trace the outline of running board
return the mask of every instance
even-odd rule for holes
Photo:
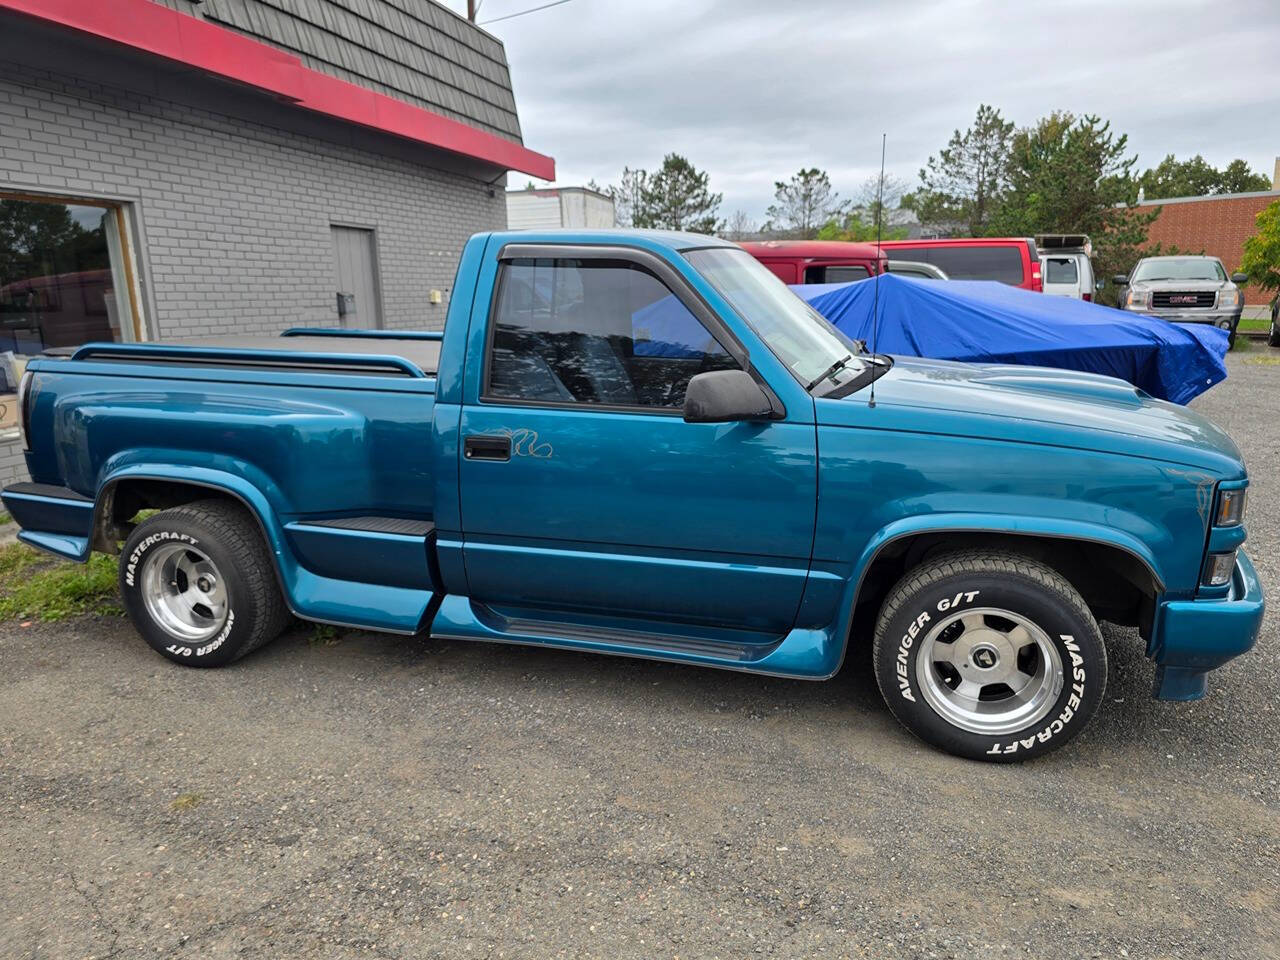
[[[597,622],[574,622],[505,615],[489,606],[458,595],[446,595],[430,626],[430,635],[437,638],[518,644],[641,658],[806,679],[824,679],[837,672],[845,647],[826,631],[797,628],[780,637],[741,631],[710,631],[673,625],[661,632],[621,628]],[[731,634],[740,634],[741,641],[730,640]],[[708,632],[719,633],[719,637],[708,637]]]

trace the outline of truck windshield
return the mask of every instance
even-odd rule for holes
[[[824,379],[823,383],[839,385],[865,370],[865,363],[856,356],[865,352],[822,317],[757,260],[744,250],[733,248],[710,248],[686,252],[684,256],[732,307],[804,385],[820,380],[836,364],[851,354],[855,355],[843,368]]]
[[[1223,281],[1227,279],[1224,269],[1216,259],[1200,257],[1192,258],[1154,259],[1141,261],[1134,272],[1133,281],[1184,280]]]

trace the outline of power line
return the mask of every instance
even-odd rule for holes
[[[569,2],[569,0],[553,0],[553,2],[548,3],[511,14],[479,22],[478,25],[485,25],[510,19],[553,7]]]

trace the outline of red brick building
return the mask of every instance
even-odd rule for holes
[[[1206,254],[1219,257],[1229,272],[1238,270],[1242,257],[1244,241],[1256,232],[1255,219],[1258,213],[1270,204],[1280,199],[1280,188],[1269,191],[1222,195],[1173,198],[1140,202],[1138,206],[1145,211],[1158,207],[1162,210],[1149,231],[1149,244],[1160,243],[1164,248],[1175,247],[1181,252]],[[1266,305],[1272,296],[1251,285],[1244,287],[1246,308]]]

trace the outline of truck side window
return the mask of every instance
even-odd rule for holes
[[[1024,268],[1021,253],[1016,247],[1006,246],[942,246],[921,248],[918,253],[913,250],[910,259],[920,259],[938,266],[952,279],[992,280],[1015,286],[1024,282]],[[895,255],[901,258],[907,258],[907,250],[894,250]]]
[[[515,259],[501,265],[484,396],[488,398],[626,406],[681,408],[689,380],[700,372],[737,367],[724,348],[659,278],[640,266],[622,259]]]
[[[843,283],[866,279],[871,275],[866,267],[858,265],[828,265],[826,266],[811,266],[805,269],[805,284]]]

